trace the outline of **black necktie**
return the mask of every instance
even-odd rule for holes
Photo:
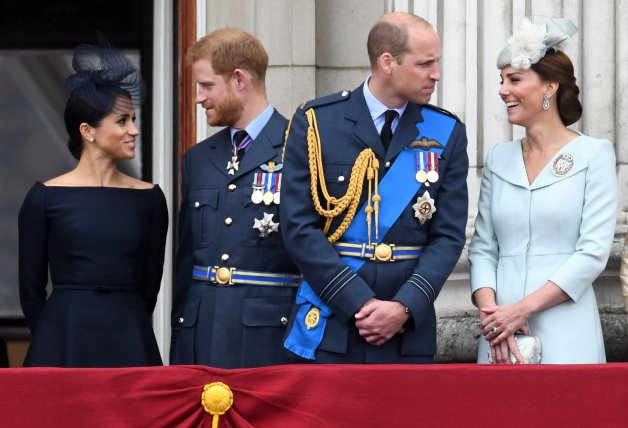
[[[386,151],[389,146],[393,136],[392,128],[392,124],[398,113],[394,110],[388,110],[384,113],[385,117],[385,122],[381,130],[380,137]]]

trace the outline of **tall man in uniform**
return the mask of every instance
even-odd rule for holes
[[[372,73],[360,87],[311,101],[300,107],[294,115],[286,145],[285,168],[281,210],[284,243],[305,278],[298,295],[285,346],[296,354],[319,363],[431,363],[436,350],[436,327],[434,301],[459,258],[465,242],[468,202],[466,182],[468,167],[466,127],[452,114],[428,104],[440,75],[438,64],[441,54],[439,36],[423,18],[408,13],[392,13],[382,17],[370,31],[367,44]]]
[[[221,131],[196,145],[185,154],[182,167],[183,195],[180,212],[179,243],[176,260],[172,323],[171,364],[201,364],[224,368],[251,367],[285,363],[291,361],[281,344],[300,277],[283,244],[280,232],[279,206],[282,181],[282,152],[287,120],[268,103],[265,86],[268,56],[260,41],[248,33],[232,28],[223,28],[206,35],[189,48],[187,57],[198,85],[196,100],[205,110],[208,123],[213,126],[226,126]]]

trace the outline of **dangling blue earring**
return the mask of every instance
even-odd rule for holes
[[[548,97],[546,96],[544,96],[542,106],[544,110],[548,110],[550,106],[550,102]]]

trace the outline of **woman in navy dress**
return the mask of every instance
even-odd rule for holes
[[[158,186],[125,175],[116,166],[117,160],[134,158],[138,133],[135,123],[135,107],[141,100],[144,92],[141,77],[130,60],[102,39],[101,46],[80,45],[74,52],[73,65],[76,73],[66,78],[65,87],[71,92],[64,114],[71,152],[79,161],[75,169],[43,183],[37,182],[27,194],[19,214],[19,272],[21,305],[32,334],[32,338],[24,366],[90,367],[115,367],[157,365],[163,364],[150,321],[161,283],[168,216],[164,194]],[[48,271],[52,282],[52,292],[47,294]]]

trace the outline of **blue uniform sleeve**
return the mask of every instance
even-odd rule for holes
[[[172,327],[178,326],[178,319],[182,316],[185,306],[191,281],[194,261],[192,232],[188,196],[189,198],[189,183],[187,175],[186,161],[186,157],[184,157],[182,168],[182,199],[180,207],[178,222],[178,242],[175,260],[175,267],[173,287],[173,298],[171,318],[171,323]]]

